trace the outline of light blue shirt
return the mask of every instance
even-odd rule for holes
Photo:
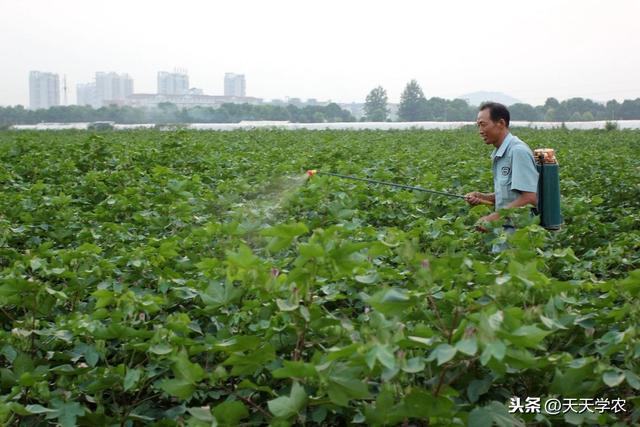
[[[491,155],[493,166],[493,170],[495,201],[495,210],[506,208],[508,204],[519,198],[521,192],[532,192],[537,193],[538,181],[539,174],[537,170],[532,151],[525,143],[515,136],[509,132],[498,149],[494,149]]]

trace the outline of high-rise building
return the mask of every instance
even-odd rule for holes
[[[90,106],[94,108],[99,108],[100,106],[97,99],[96,87],[96,83],[88,83],[84,84],[78,84],[76,87],[77,105],[82,106]]]
[[[95,91],[96,105],[101,106],[106,106],[112,103],[120,103],[133,93],[133,79],[127,74],[118,74],[114,72],[96,72],[95,77]]]
[[[59,76],[56,74],[45,72],[31,71],[29,75],[29,79],[30,109],[34,110],[39,109],[46,109],[52,106],[56,106],[60,105],[60,91]]]
[[[245,76],[242,74],[226,73],[224,80],[224,96],[242,97],[246,97],[246,89]]]
[[[189,93],[189,78],[186,72],[176,71],[172,73],[162,71],[158,72],[157,79],[157,93],[163,95],[183,95]]]

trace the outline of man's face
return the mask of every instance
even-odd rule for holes
[[[478,112],[477,119],[477,126],[481,137],[487,145],[494,145],[494,146],[500,142],[505,128],[505,123],[502,119],[497,122],[492,121],[490,117],[490,111],[488,108]]]

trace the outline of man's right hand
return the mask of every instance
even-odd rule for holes
[[[480,192],[471,192],[469,193],[468,193],[464,196],[465,200],[468,203],[473,206],[481,204],[485,204],[492,205],[492,201],[488,200],[488,196]]]

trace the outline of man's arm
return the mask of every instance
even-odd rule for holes
[[[532,205],[535,207],[537,204],[537,192],[528,192],[522,191],[517,199],[507,205],[507,208],[516,208],[528,205]]]
[[[526,192],[522,191],[524,192],[520,192],[520,196],[506,206],[506,208],[516,208],[528,205],[537,206],[537,194],[534,192]],[[498,212],[494,212],[490,214],[483,217],[478,220],[478,223],[495,221],[501,218]]]

